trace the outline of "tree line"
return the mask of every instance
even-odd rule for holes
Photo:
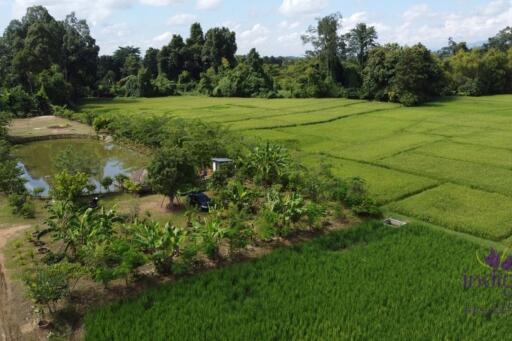
[[[468,95],[475,96],[512,92],[512,27],[506,27],[482,46],[471,48],[464,42],[456,42],[450,38],[447,46],[434,53],[419,43],[413,46],[401,46],[395,43],[383,45],[377,44],[378,34],[374,27],[361,23],[347,33],[341,34],[342,15],[337,13],[320,18],[302,36],[303,43],[312,48],[302,57],[261,57],[254,48],[246,55],[237,55],[236,33],[225,27],[214,27],[204,33],[200,23],[192,24],[188,38],[175,34],[168,44],[159,49],[150,48],[142,54],[140,48],[131,46],[120,47],[111,55],[99,55],[99,50],[86,22],[71,14],[61,21],[55,20],[43,6],[29,7],[23,19],[11,21],[0,40],[0,109],[22,116],[50,113],[53,105],[71,105],[86,97],[113,97],[117,96],[138,97],[164,96],[192,93],[223,97],[343,97],[398,102],[407,105],[415,105],[439,96],[452,95]]]

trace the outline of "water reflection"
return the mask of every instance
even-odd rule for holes
[[[143,168],[147,165],[147,157],[130,149],[110,143],[106,144],[96,140],[84,139],[66,139],[62,140],[40,141],[17,146],[12,150],[18,161],[18,166],[23,172],[22,177],[27,180],[26,185],[27,190],[31,192],[37,187],[44,188],[43,196],[48,196],[53,176],[58,172],[58,157],[55,157],[66,151],[72,150],[75,156],[87,161],[89,171],[91,175],[90,179],[90,183],[96,185],[96,193],[104,190],[100,184],[101,179],[107,176],[113,177],[119,174],[131,175],[132,172],[138,169]],[[114,186],[111,186],[110,190],[114,190]]]

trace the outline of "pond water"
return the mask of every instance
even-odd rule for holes
[[[32,193],[33,188],[40,187],[44,189],[43,196],[47,196],[51,187],[51,182],[54,175],[58,173],[63,164],[68,164],[78,165],[90,175],[90,183],[96,185],[96,193],[101,191],[99,181],[107,176],[113,177],[121,173],[130,176],[134,171],[144,168],[149,161],[147,156],[122,146],[91,139],[61,139],[59,140],[38,141],[15,146],[12,150],[18,161],[18,167],[23,170],[23,178],[27,180],[25,187]],[[114,189],[113,185],[110,190]]]

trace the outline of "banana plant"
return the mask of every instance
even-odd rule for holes
[[[137,221],[131,227],[132,236],[133,240],[140,250],[149,255],[155,266],[156,271],[162,275],[171,273],[174,258],[179,255],[180,248],[186,239],[187,235],[185,231],[167,222],[164,226],[157,222],[143,222]]]
[[[252,177],[256,182],[261,183],[266,186],[270,186],[276,183],[279,183],[283,176],[289,172],[291,161],[290,157],[286,149],[276,144],[268,142],[266,144],[257,146],[251,151],[249,155],[239,161],[242,167],[248,175]]]
[[[210,259],[214,260],[218,260],[220,257],[220,251],[219,247],[221,242],[227,235],[229,231],[228,227],[223,226],[219,219],[205,219],[202,221],[196,221],[192,222],[194,234],[196,238],[196,241]]]
[[[100,242],[106,240],[112,236],[114,223],[121,221],[113,209],[109,210],[102,208],[100,210],[90,209],[80,212],[73,205],[68,202],[57,201],[49,208],[50,216],[46,222],[48,228],[42,233],[51,233],[54,239],[64,242],[64,254],[68,255],[71,259],[75,259],[80,248],[92,243]]]

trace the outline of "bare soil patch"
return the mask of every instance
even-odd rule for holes
[[[16,225],[9,228],[0,230],[0,341],[23,340],[38,340],[43,338],[43,335],[38,335],[38,331],[35,328],[35,323],[31,314],[30,303],[20,293],[21,288],[15,285],[6,266],[6,261],[3,250],[9,239],[13,238],[31,227],[31,225]]]
[[[72,121],[56,116],[39,116],[39,117],[20,119],[13,119],[8,128],[8,133],[13,142],[23,142],[64,137],[68,138],[73,137],[92,137],[96,135],[93,129],[87,125],[77,122]]]

